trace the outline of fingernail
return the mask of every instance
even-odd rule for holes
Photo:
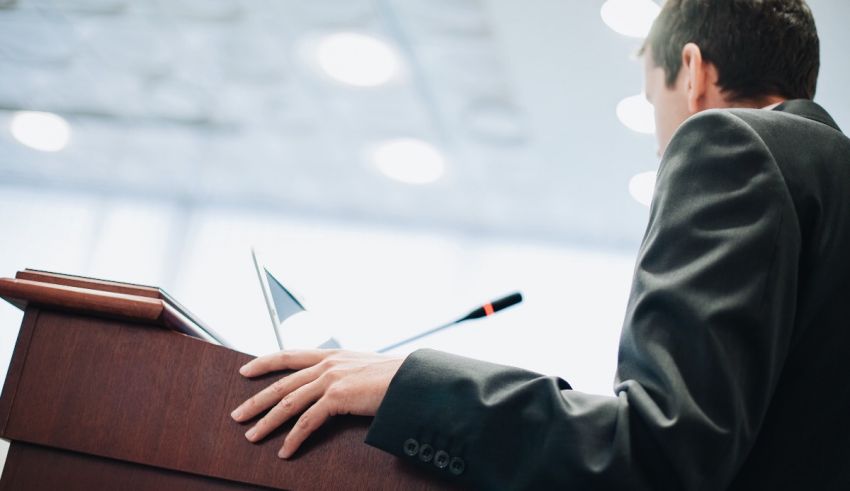
[[[242,412],[239,407],[231,413],[231,417],[235,420],[239,420],[241,418]]]
[[[248,365],[246,364],[239,369],[240,374],[244,375],[242,376],[247,376],[249,372],[248,367]]]
[[[250,441],[252,441],[256,433],[256,428],[251,428],[245,433],[245,437]]]
[[[278,457],[282,459],[287,459],[289,458],[289,454],[284,448],[280,448],[282,449],[278,452]]]

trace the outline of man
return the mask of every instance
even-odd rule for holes
[[[304,411],[285,440],[280,457],[289,458],[308,435],[334,414],[376,415],[366,442],[470,487],[493,489],[545,488],[588,489],[850,489],[850,386],[846,379],[850,340],[850,144],[824,109],[812,102],[819,68],[819,44],[811,12],[802,0],[667,0],[643,50],[647,99],[654,105],[661,159],[648,228],[639,254],[621,340],[614,398],[580,393],[560,379],[429,350],[416,351],[404,359],[340,351],[284,352],[255,359],[240,370],[249,378],[273,370],[297,370],[238,407],[233,418],[243,422],[271,408],[246,435],[256,442],[284,421]]]

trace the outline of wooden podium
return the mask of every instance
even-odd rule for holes
[[[452,486],[422,469],[362,443],[371,419],[351,416],[335,418],[308,440],[290,461],[280,460],[276,455],[291,422],[256,445],[243,438],[248,425],[232,421],[230,411],[283,374],[277,373],[250,381],[238,374],[238,368],[253,357],[227,348],[220,338],[160,289],[29,270],[19,272],[14,279],[0,278],[0,296],[26,311],[0,400],[0,437],[12,441],[0,484],[0,490],[109,489],[131,490],[370,489],[444,489]]]

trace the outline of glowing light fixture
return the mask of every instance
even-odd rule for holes
[[[600,14],[604,22],[612,29],[618,33],[628,36],[642,38],[647,36],[653,22],[661,10],[659,5],[650,0],[607,0],[601,8]]]
[[[16,140],[24,145],[37,150],[48,152],[55,152],[63,149],[69,142],[71,133],[70,126],[66,120],[60,116],[52,113],[32,111],[20,111],[13,114],[10,126],[11,133]]]
[[[656,171],[648,171],[637,174],[630,179],[629,186],[629,191],[633,198],[640,203],[646,206],[650,206],[653,197],[656,180]]]
[[[647,101],[643,94],[628,97],[619,102],[616,109],[616,113],[619,120],[627,127],[632,130],[640,133],[651,134],[655,133],[654,109],[652,105]]]
[[[343,32],[330,35],[319,41],[316,52],[317,61],[321,69],[334,79],[353,86],[366,87],[382,85],[393,79],[399,71],[399,62],[398,57],[394,49],[386,43],[374,37],[363,34],[348,32]]]
[[[440,178],[444,172],[445,162],[441,153],[430,144],[421,140],[410,138],[404,138],[385,141],[373,149],[371,159],[375,166],[383,173],[392,179],[411,184],[425,184],[433,182]]]

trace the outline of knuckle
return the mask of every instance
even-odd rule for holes
[[[334,401],[340,401],[344,399],[346,393],[346,389],[344,384],[337,383],[332,385],[326,390],[325,395],[329,400]]]
[[[326,386],[330,384],[332,382],[328,374],[328,372],[325,372],[320,375],[319,376],[316,381],[322,386]]]
[[[337,382],[342,379],[343,375],[343,371],[337,368],[332,368],[324,372],[321,376],[322,382],[325,384],[333,384]]]
[[[292,397],[288,395],[282,399],[279,404],[280,406],[286,413],[291,413],[294,408],[295,404]]]
[[[272,384],[270,387],[271,392],[276,395],[280,396],[284,394],[286,385],[284,379],[280,379]]]
[[[303,430],[310,430],[314,419],[309,414],[305,413],[299,419],[296,424],[299,428]]]

